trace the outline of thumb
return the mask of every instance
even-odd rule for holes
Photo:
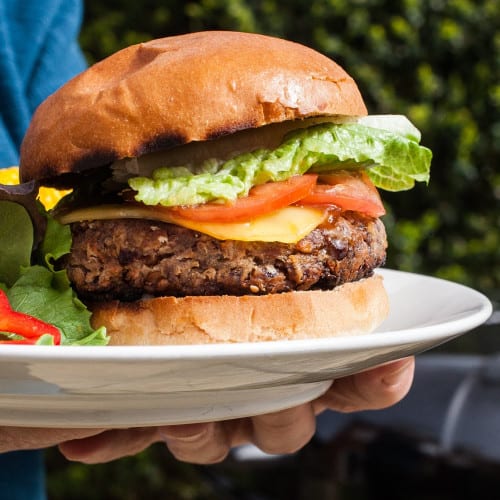
[[[343,412],[350,412],[385,408],[393,405],[401,400],[408,392],[413,381],[414,369],[415,362],[413,357],[409,357],[385,364],[363,372],[335,380],[330,388],[324,395],[314,402],[315,413],[328,409]]]

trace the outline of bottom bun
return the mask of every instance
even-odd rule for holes
[[[388,316],[389,302],[381,276],[376,275],[356,282],[344,284],[330,291],[299,291],[259,296],[215,296],[161,297],[141,300],[129,303],[121,302],[100,303],[93,306],[92,324],[94,328],[105,326],[110,338],[110,345],[148,345],[226,343],[286,340],[363,334],[371,332]]]

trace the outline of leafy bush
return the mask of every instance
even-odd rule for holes
[[[47,479],[48,496],[50,500],[160,500],[193,500],[197,499],[210,500],[221,500],[203,469],[179,462],[171,456],[164,445],[157,444],[134,456],[124,458],[107,464],[89,465],[78,463],[70,463],[54,449],[47,451],[47,469],[49,473]]]
[[[304,43],[328,55],[345,67],[358,83],[371,113],[405,113],[423,132],[423,143],[434,151],[432,182],[407,193],[383,194],[390,212],[385,220],[390,242],[388,266],[416,272],[423,272],[459,281],[491,293],[500,288],[500,174],[498,169],[500,136],[500,63],[499,0],[435,0],[431,1],[407,0],[396,2],[389,0],[287,0],[203,0],[187,2],[175,0],[157,1],[87,0],[85,21],[80,41],[91,63],[127,45],[152,38],[205,29],[229,29],[270,34]]]

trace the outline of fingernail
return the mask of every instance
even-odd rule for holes
[[[181,425],[167,426],[158,430],[164,441],[174,441],[187,443],[197,441],[205,435],[207,434],[209,424],[187,424]]]

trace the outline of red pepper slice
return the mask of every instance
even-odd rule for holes
[[[12,333],[25,338],[21,340],[12,340],[0,341],[0,343],[29,344],[35,344],[40,337],[45,334],[49,334],[53,336],[55,345],[60,345],[61,339],[61,334],[58,328],[30,315],[18,312],[12,309],[5,293],[0,289],[0,332]]]

